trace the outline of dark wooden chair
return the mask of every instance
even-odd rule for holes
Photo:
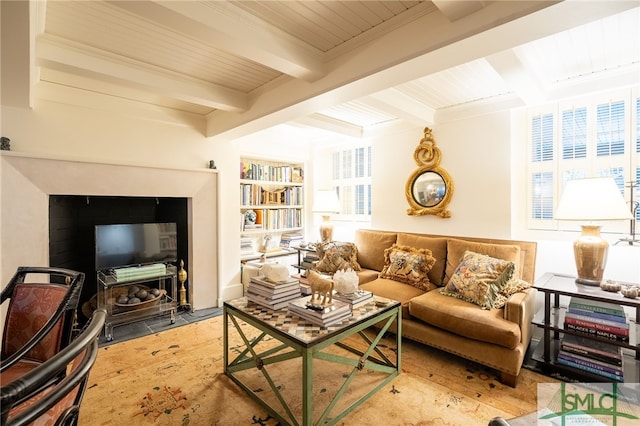
[[[10,281],[3,289],[0,295],[0,303],[8,303],[0,353],[0,379],[2,383],[9,383],[52,357],[69,344],[72,338],[79,299],[84,281],[84,273],[61,268],[41,267],[19,267]]]
[[[65,425],[77,425],[80,406],[86,388],[88,377],[97,357],[98,349],[98,339],[106,318],[106,310],[99,309],[94,312],[90,320],[81,332],[65,347],[55,355],[15,380],[2,385],[0,392],[1,424],[7,426],[27,425],[37,421],[38,424]]]

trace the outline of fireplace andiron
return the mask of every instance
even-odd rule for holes
[[[178,272],[178,279],[181,285],[180,287],[179,294],[180,298],[179,302],[179,306],[185,308],[191,305],[187,302],[186,293],[185,282],[188,276],[187,271],[183,268],[184,262],[181,258],[180,263],[180,268]]]

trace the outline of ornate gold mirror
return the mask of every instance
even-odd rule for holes
[[[435,215],[442,218],[449,218],[452,214],[447,208],[453,194],[453,182],[448,173],[439,166],[441,155],[439,148],[437,148],[430,128],[426,127],[424,131],[424,135],[414,153],[414,159],[418,167],[411,175],[406,183],[405,194],[410,207],[406,213],[410,215]]]

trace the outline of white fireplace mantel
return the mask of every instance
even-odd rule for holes
[[[36,157],[7,151],[0,154],[0,275],[3,285],[7,283],[18,266],[49,266],[49,195],[135,196],[146,197],[182,197],[188,199],[188,254],[189,264],[185,265],[193,293],[193,310],[217,307],[219,293],[218,260],[218,175],[216,171],[204,168],[197,170],[169,169],[143,165],[109,164],[86,161]]]

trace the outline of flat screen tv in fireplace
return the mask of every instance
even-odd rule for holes
[[[106,270],[115,268],[135,266],[159,263],[169,263],[177,261],[177,244],[176,223],[169,222],[163,223],[116,224],[102,225],[95,225],[95,254],[96,270]]]

